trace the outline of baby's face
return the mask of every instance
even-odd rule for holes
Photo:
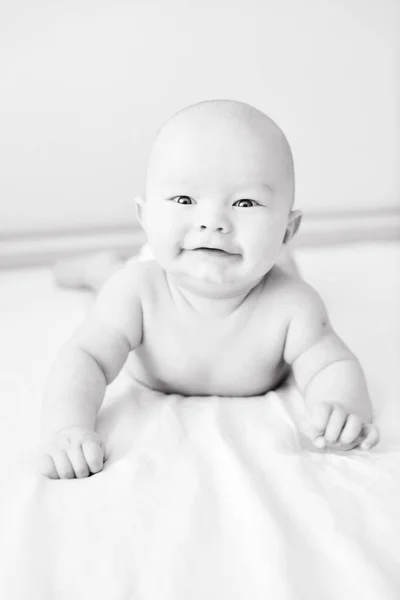
[[[291,206],[292,182],[287,175],[288,167],[277,139],[273,137],[266,144],[264,137],[240,123],[233,127],[231,123],[217,123],[212,130],[205,130],[202,124],[188,122],[176,131],[166,135],[154,152],[147,179],[146,198],[143,207],[142,223],[145,229],[156,260],[168,274],[204,293],[224,293],[254,285],[267,273],[278,260],[286,230]]]

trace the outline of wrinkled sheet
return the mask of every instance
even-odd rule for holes
[[[135,386],[123,372],[109,389],[97,423],[110,453],[103,472],[84,480],[52,481],[35,474],[34,453],[37,445],[41,386],[55,351],[88,307],[88,296],[74,292],[54,291],[49,274],[45,270],[21,274],[23,281],[4,275],[3,313],[8,309],[8,318],[3,320],[3,334],[9,334],[0,355],[4,369],[1,374],[0,449],[3,464],[0,475],[0,597],[5,599],[60,600],[95,598],[101,600],[265,600],[341,600],[350,596],[367,600],[398,600],[400,596],[400,455],[397,340],[379,345],[379,329],[370,329],[360,341],[368,368],[379,362],[379,369],[369,374],[374,392],[382,394],[375,412],[383,440],[373,451],[331,452],[313,449],[297,428],[305,407],[292,381],[279,391],[255,398],[185,397],[155,393]],[[31,310],[36,319],[17,310],[26,304],[28,285]],[[332,304],[334,317],[342,328],[347,321],[339,319],[339,305]],[[21,296],[20,307],[11,290],[16,285]],[[355,310],[348,317],[357,330]],[[43,320],[37,316],[44,303]]]

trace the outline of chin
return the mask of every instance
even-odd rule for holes
[[[193,268],[188,272],[188,275],[195,279],[202,281],[216,284],[220,284],[224,283],[227,279],[226,274],[222,272],[222,273],[217,269],[213,268],[208,265],[200,264]]]
[[[185,280],[184,285],[189,291],[200,296],[217,299],[218,298],[228,298],[238,293],[233,283],[225,282],[217,282],[209,280],[204,280],[187,277]]]
[[[180,284],[193,293],[197,294],[204,297],[215,298],[230,298],[234,296],[248,292],[252,288],[256,286],[260,281],[260,277],[256,278],[252,276],[241,274],[216,274],[213,276],[209,274],[201,276],[198,272],[195,276],[188,272],[184,273],[180,272],[177,278]]]

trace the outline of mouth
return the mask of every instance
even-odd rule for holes
[[[203,247],[199,247],[189,250],[190,253],[210,260],[214,259],[217,260],[237,260],[240,256],[239,254],[227,251],[217,248]]]
[[[205,247],[198,247],[200,248],[195,248],[194,251],[203,251],[211,253],[224,254],[231,254],[221,249]]]

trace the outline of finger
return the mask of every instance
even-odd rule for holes
[[[68,449],[68,456],[74,471],[76,477],[81,478],[88,477],[90,473],[89,468],[85,459],[82,449],[81,445],[76,445]]]
[[[379,441],[380,437],[379,432],[377,428],[374,424],[370,423],[371,424],[364,424],[363,429],[364,438],[359,447],[363,450],[368,450],[374,447]]]
[[[52,479],[59,479],[57,471],[52,457],[48,454],[44,454],[41,458],[40,470],[41,474]]]
[[[360,418],[351,412],[348,416],[344,427],[342,431],[340,436],[340,440],[339,440],[341,444],[349,444],[356,440],[360,433],[362,429],[362,422]]]
[[[324,436],[325,440],[329,443],[335,443],[339,438],[346,421],[346,413],[341,406],[335,406],[329,418],[328,424],[327,424]]]
[[[332,411],[332,405],[325,403],[323,403],[310,410],[307,416],[306,429],[309,436],[314,439],[324,434],[327,423],[328,423],[329,417]]]
[[[322,436],[318,437],[314,440],[314,446],[320,449],[324,448],[326,446],[326,442],[324,437]]]
[[[71,463],[65,450],[59,450],[54,452],[52,456],[58,475],[59,479],[71,479],[75,477],[75,474]]]
[[[105,453],[103,442],[87,441],[82,444],[82,450],[88,466],[92,473],[97,473],[102,470]]]

